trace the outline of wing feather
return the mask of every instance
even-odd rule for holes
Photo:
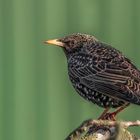
[[[133,65],[133,63],[131,66],[131,62],[124,58],[122,62],[122,58],[120,65],[119,62],[115,63],[112,61],[111,62],[107,62],[99,61],[93,64],[92,61],[88,61],[88,63],[78,67],[69,67],[69,75],[74,78],[77,79],[84,85],[91,89],[95,90],[99,92],[107,95],[113,98],[118,98],[116,99],[127,101],[136,104],[140,104],[140,79],[136,76],[139,75],[140,77],[140,74],[138,70]],[[136,73],[133,74],[132,69],[136,69],[135,70]],[[122,66],[122,63],[126,65],[128,66]],[[132,87],[135,86],[135,88]]]

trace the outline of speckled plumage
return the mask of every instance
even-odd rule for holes
[[[59,40],[65,43],[64,51],[67,57],[68,67],[68,71],[70,79],[74,87],[79,94],[84,98],[102,107],[111,107],[115,108],[124,105],[125,103],[129,103],[140,104],[140,71],[132,64],[130,60],[125,57],[121,52],[110,46],[97,40],[95,37],[83,34],[74,34]]]
[[[47,43],[56,45],[62,47],[64,51],[67,58],[68,68],[68,73],[73,86],[80,96],[81,96],[85,99],[94,103],[102,107],[106,108],[105,110],[99,119],[108,119],[108,116],[114,117],[117,113],[121,111],[131,103],[140,105],[140,71],[135,67],[131,61],[127,58],[119,51],[111,46],[101,42],[93,36],[84,34],[77,33],[79,34],[73,34],[60,39],[51,40],[44,42]],[[116,108],[120,107],[118,110],[108,115],[107,112],[110,107]]]

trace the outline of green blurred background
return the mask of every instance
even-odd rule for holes
[[[0,140],[62,140],[85,119],[92,118],[96,119],[104,109],[87,102],[78,95],[75,92],[68,78],[67,71],[66,59],[61,49],[56,47],[48,46],[43,45],[43,41],[47,39],[51,39],[64,36],[74,32],[80,32],[94,35],[99,39],[109,44],[111,44],[121,51],[132,60],[140,69],[140,1],[138,0],[58,0],[0,0]],[[122,120],[135,120],[140,119],[140,111],[139,106],[132,105],[119,115],[118,118]],[[131,131],[140,136],[140,128],[136,127],[131,129]]]

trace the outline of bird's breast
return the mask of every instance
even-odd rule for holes
[[[92,81],[88,80],[84,81],[84,85],[83,82],[83,77],[84,77],[94,74],[93,70],[92,72],[91,72],[88,66],[90,61],[88,60],[80,62],[79,63],[80,57],[75,57],[78,59],[73,58],[69,61],[68,68],[68,72],[70,80],[71,81],[73,86],[79,95],[83,97],[85,99],[102,107],[113,107],[115,108],[123,105],[124,103],[124,102],[114,99],[97,91],[94,88],[94,83]],[[87,61],[89,62],[86,62]]]

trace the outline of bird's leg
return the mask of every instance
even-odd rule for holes
[[[126,104],[120,107],[115,111],[110,114],[113,114],[115,116],[120,112],[126,108],[129,104],[130,103],[126,103]]]
[[[129,104],[130,103],[126,103],[126,104],[120,107],[115,111],[111,113],[107,113],[100,119],[102,119],[105,120],[103,119],[111,120],[115,121],[116,120],[115,117],[118,113],[125,109]]]
[[[109,108],[105,108],[105,109],[98,119],[98,120],[104,118],[105,114],[109,111],[110,108],[108,107]]]

